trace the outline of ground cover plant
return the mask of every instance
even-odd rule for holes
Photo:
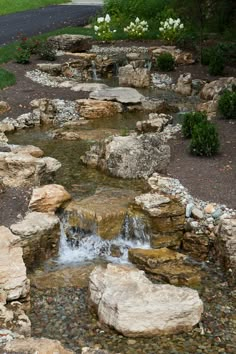
[[[14,74],[2,68],[0,68],[0,89],[5,89],[3,88],[8,87],[14,85],[16,83],[16,79]]]
[[[69,2],[69,0],[11,0],[13,1],[7,0],[1,0],[0,5],[0,15],[4,15],[8,14],[27,10],[34,9],[50,5],[59,4]]]

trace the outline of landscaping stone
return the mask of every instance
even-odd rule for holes
[[[8,103],[4,101],[0,101],[0,115],[5,113],[11,109],[11,108]]]
[[[202,302],[199,297],[197,291],[187,288],[181,288],[170,285],[154,285],[145,277],[142,271],[126,266],[108,264],[106,269],[99,266],[91,273],[89,289],[91,301],[97,309],[99,320],[104,323],[115,328],[119,332],[126,336],[134,337],[141,336],[151,336],[175,333],[191,330],[193,326],[199,322],[203,311],[203,307]]]
[[[142,68],[135,68],[131,65],[130,64],[119,68],[119,86],[137,87],[141,88],[145,87],[149,87],[150,83],[150,72],[148,69]]]
[[[30,337],[31,333],[31,323],[28,317],[25,313],[23,309],[22,310],[23,306],[19,301],[13,301],[9,304],[3,303],[0,302],[0,328],[2,329],[9,330],[22,336]]]
[[[142,105],[141,109],[142,109],[145,111],[155,113],[162,113],[167,114],[174,113],[179,111],[178,107],[171,105],[165,101],[164,100],[154,99],[146,99],[142,101]]]
[[[76,91],[91,92],[108,88],[108,86],[104,84],[98,83],[76,83],[71,89],[72,91]]]
[[[178,79],[177,84],[175,88],[175,91],[180,94],[186,96],[190,96],[192,92],[192,78],[190,73],[185,73],[181,75],[180,76]]]
[[[138,121],[136,124],[136,130],[139,132],[145,133],[158,132],[162,132],[167,125],[173,122],[173,117],[169,115],[164,114],[150,113],[149,116],[148,120],[146,120]]]
[[[123,111],[122,105],[118,103],[114,102],[96,100],[88,99],[80,99],[82,100],[77,100],[78,107],[78,111],[80,116],[86,119],[110,118],[119,113]]]
[[[197,234],[193,232],[187,232],[183,234],[182,245],[183,251],[195,259],[200,261],[204,261],[207,260],[209,253],[211,244],[208,236],[204,234]]]
[[[125,104],[134,104],[141,103],[141,102],[144,98],[145,97],[138,92],[138,91],[133,88],[129,88],[118,87],[114,88],[109,88],[92,92],[91,94],[90,92],[90,98],[92,99],[101,100],[112,101],[116,101]]]
[[[224,77],[206,84],[204,86],[200,93],[200,97],[205,100],[210,100],[214,99],[215,95],[217,95],[223,91],[225,89],[227,89],[232,90],[232,86],[235,85],[236,85],[236,78],[232,77]]]
[[[81,52],[86,51],[90,49],[92,45],[91,43],[92,39],[92,37],[83,35],[63,34],[62,35],[58,35],[49,37],[47,41],[53,49],[58,50],[74,52]]]

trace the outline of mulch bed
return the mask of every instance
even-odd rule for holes
[[[188,149],[189,141],[182,138],[180,133],[176,138],[170,141],[171,151],[171,162],[168,170],[168,174],[173,177],[178,178],[184,186],[188,188],[190,193],[194,196],[203,200],[225,204],[229,207],[236,209],[236,120],[220,120],[218,119],[214,121],[218,127],[220,137],[221,145],[220,153],[216,156],[211,158],[201,158],[190,155]],[[6,117],[11,117],[15,118],[22,114],[30,111],[30,101],[34,99],[46,97],[52,99],[56,98],[74,100],[81,98],[87,98],[89,94],[82,92],[74,92],[68,89],[47,87],[37,84],[24,76],[25,72],[34,69],[36,63],[41,62],[33,58],[32,62],[27,65],[20,65],[13,62],[8,63],[3,67],[15,73],[17,80],[16,85],[8,88],[0,92],[0,99],[8,102],[12,110],[2,115],[0,120]],[[17,217],[23,216],[27,210],[30,192],[23,189],[15,189],[8,189],[3,193],[0,194],[0,224],[8,226],[17,220]],[[179,66],[171,76],[176,80],[182,72],[191,72],[193,78],[199,78],[211,81],[217,78],[208,75],[207,68],[197,64],[190,66]],[[226,76],[236,76],[236,70],[232,68],[226,68]],[[136,42],[127,43],[124,45],[136,45]],[[148,45],[153,46],[158,44],[152,42]],[[60,57],[61,62],[66,58]]]

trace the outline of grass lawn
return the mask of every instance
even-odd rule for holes
[[[14,85],[16,83],[16,79],[14,74],[2,68],[0,68],[0,90],[6,87]]]
[[[65,3],[70,1],[68,0],[0,0],[0,15],[6,15],[6,14],[18,12],[33,9],[56,4],[60,4]]]

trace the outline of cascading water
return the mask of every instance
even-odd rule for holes
[[[121,234],[114,239],[110,240],[105,240],[95,233],[85,233],[81,230],[77,229],[73,230],[70,227],[70,233],[72,233],[72,240],[68,239],[65,229],[68,230],[68,225],[66,220],[62,219],[60,224],[61,234],[58,260],[58,263],[64,264],[75,263],[82,263],[88,261],[101,259],[107,261],[117,263],[128,263],[128,252],[129,248],[150,248],[150,240],[149,236],[145,231],[145,226],[142,221],[142,220],[137,217],[126,216]]]
[[[98,79],[96,67],[96,64],[94,60],[92,60],[91,65],[92,75],[92,79],[95,81],[99,80]]]

